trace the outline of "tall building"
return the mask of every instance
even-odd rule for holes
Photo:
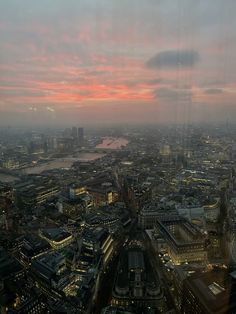
[[[78,131],[77,127],[72,127],[71,134],[73,138],[78,138]]]
[[[79,146],[83,146],[84,142],[84,129],[82,128],[78,128],[78,142]]]
[[[77,127],[73,126],[71,129],[71,136],[73,140],[75,145],[82,146],[83,146],[84,140],[84,129],[82,128]]]

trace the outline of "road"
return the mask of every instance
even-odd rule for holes
[[[100,281],[100,285],[97,296],[96,301],[92,309],[91,313],[95,314],[99,314],[101,312],[102,308],[107,306],[110,303],[112,295],[112,291],[113,283],[115,279],[116,271],[118,266],[119,256],[123,242],[122,242],[118,248],[116,250],[116,254],[110,262],[106,268],[101,276]]]
[[[124,200],[132,218],[132,221],[129,227],[126,231],[124,237],[123,242],[121,241],[119,248],[116,249],[116,254],[113,259],[109,264],[108,268],[105,271],[100,280],[100,285],[98,294],[94,305],[91,313],[95,314],[99,314],[103,308],[109,305],[112,297],[112,290],[117,270],[119,259],[120,253],[124,248],[123,244],[126,240],[126,246],[130,240],[135,239],[141,240],[144,244],[148,252],[150,259],[152,265],[156,274],[160,279],[161,284],[163,288],[164,294],[166,298],[167,308],[170,309],[175,309],[175,303],[170,293],[169,288],[167,283],[167,279],[164,273],[163,266],[158,257],[145,233],[142,230],[138,229],[137,216],[136,210],[135,210],[129,206],[129,202],[124,192],[119,184],[118,175],[119,174],[115,173],[115,177],[119,188],[121,191]]]
[[[166,298],[166,302],[168,307],[168,310],[175,309],[176,313],[178,313],[178,311],[176,308],[175,301],[170,291],[168,283],[171,280],[166,276],[164,266],[156,252],[155,252],[153,247],[151,244],[150,240],[147,235],[147,234],[143,232],[145,239],[145,244],[147,249],[149,253],[151,263],[153,266],[156,273],[160,279],[162,287],[164,288],[164,293]]]

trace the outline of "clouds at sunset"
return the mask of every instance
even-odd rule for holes
[[[211,113],[212,119],[220,120],[235,110],[236,98],[235,88],[236,84],[236,44],[234,39],[236,34],[236,21],[234,15],[236,8],[236,1],[214,0],[214,5],[211,0],[147,0],[136,1],[132,0],[117,1],[113,0],[61,0],[53,1],[11,0],[0,2],[0,123],[10,123],[34,120],[36,111],[45,122],[57,124],[77,122],[88,123],[110,121],[119,123],[124,121],[141,122],[164,122],[175,121],[190,122],[197,119],[203,120],[206,107]]]
[[[160,52],[146,62],[146,66],[149,68],[163,68],[161,67],[168,68],[189,67],[193,67],[199,60],[199,54],[197,51],[189,50],[167,50],[169,51],[164,51]]]

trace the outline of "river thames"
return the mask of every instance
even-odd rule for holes
[[[107,155],[104,151],[107,149],[112,150],[121,149],[128,144],[128,140],[124,138],[119,138],[105,137],[102,139],[102,143],[98,144],[95,148],[99,150],[99,149],[103,150],[102,153],[96,152],[95,153],[91,152],[85,152],[77,153],[77,155],[54,159],[37,165],[25,168],[21,170],[22,174],[39,174],[45,171],[56,169],[68,169],[72,167],[73,163],[80,161],[81,162],[91,162],[101,158]],[[10,174],[0,173],[0,182],[4,182],[8,183],[13,182],[19,178]]]

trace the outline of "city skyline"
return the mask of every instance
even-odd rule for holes
[[[19,1],[0,2],[0,125],[35,125],[45,124],[56,125],[74,123],[84,124],[129,123],[179,123],[235,121],[235,85],[236,81],[235,62],[236,45],[234,40],[236,33],[234,13],[236,8],[236,3],[232,1],[215,0],[213,6],[211,0],[203,1],[151,1],[62,1],[52,2],[45,0],[40,2],[23,0]]]

